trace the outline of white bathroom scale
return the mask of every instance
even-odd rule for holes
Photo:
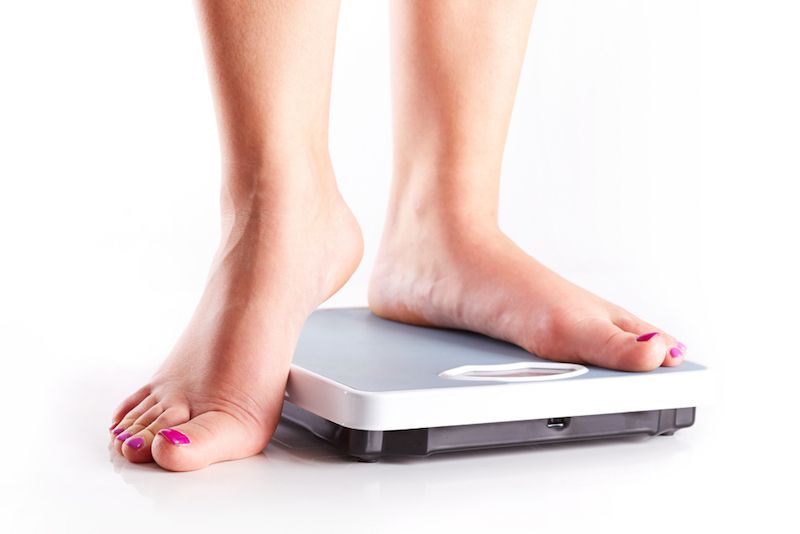
[[[304,428],[348,454],[364,461],[374,461],[386,456],[424,456],[440,452],[642,435],[669,435],[694,423],[696,406],[709,402],[711,386],[708,368],[690,361],[648,372],[621,372],[585,365],[554,362],[537,357],[515,345],[470,332],[415,326],[382,319],[365,308],[317,309],[304,325],[291,367],[282,414],[283,419]]]

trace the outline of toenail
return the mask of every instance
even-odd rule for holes
[[[183,445],[191,443],[188,437],[182,433],[174,429],[162,429],[159,433],[171,443],[175,445]]]
[[[131,434],[126,432],[122,433],[117,436],[117,440],[121,441],[125,442],[124,441],[130,437],[131,437]]]
[[[116,436],[117,435],[118,435],[124,431],[124,428],[120,428],[122,427],[114,429],[112,433]]]
[[[686,345],[681,342],[677,342],[677,347],[683,352],[685,352],[687,348]]]
[[[669,352],[672,358],[677,358],[683,355],[683,353],[681,349],[677,347],[672,347]]]
[[[144,443],[144,439],[141,437],[135,437],[125,442],[125,445],[129,447],[134,449],[138,449],[141,448]]]
[[[643,334],[636,338],[636,341],[641,342],[643,342],[648,341],[654,337],[659,335],[659,332],[649,332],[651,333],[647,333]]]

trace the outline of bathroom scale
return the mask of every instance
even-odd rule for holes
[[[306,321],[295,352],[286,390],[281,418],[306,429],[352,457],[368,462],[389,456],[424,456],[442,452],[635,436],[669,435],[694,423],[696,407],[709,401],[711,386],[708,368],[688,360],[675,367],[663,367],[647,372],[623,372],[579,364],[554,362],[540,358],[515,345],[467,331],[415,326],[383,319],[364,308],[317,309]]]

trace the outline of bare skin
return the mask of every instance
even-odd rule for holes
[[[528,255],[499,230],[497,219],[499,182],[504,145],[535,3],[531,0],[503,0],[479,2],[406,0],[392,3],[392,43],[394,134],[395,145],[393,187],[382,243],[370,283],[369,301],[372,311],[383,317],[408,323],[465,329],[510,341],[542,357],[560,361],[581,362],[622,370],[641,371],[682,363],[685,347],[669,334],[558,276]],[[645,341],[636,341],[641,334],[659,332]]]
[[[327,150],[328,100],[338,7],[335,2],[200,2],[199,11],[208,46],[212,84],[215,90],[223,156],[222,239],[209,274],[207,287],[190,322],[168,358],[149,383],[127,398],[114,414],[113,447],[134,463],[154,461],[168,470],[183,471],[259,453],[266,446],[277,424],[290,362],[299,333],[308,314],[343,285],[360,261],[363,246],[359,227],[338,192]]]
[[[199,0],[198,9],[207,45],[210,76],[216,102],[223,160],[222,236],[203,295],[186,330],[154,378],[120,404],[113,417],[111,445],[133,463],[154,461],[167,470],[186,471],[259,453],[268,443],[278,421],[291,358],[305,318],[343,285],[354,271],[364,251],[359,227],[338,192],[328,152],[328,110],[338,2],[297,1]],[[392,194],[381,246],[369,288],[369,305],[376,314],[402,322],[471,330],[513,342],[542,357],[634,371],[681,363],[685,349],[670,335],[559,277],[516,246],[497,226],[498,189],[502,154],[535,1],[505,0],[483,2],[404,0],[392,3],[392,48],[395,151]]]

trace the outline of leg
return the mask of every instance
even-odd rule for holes
[[[376,314],[404,322],[472,330],[515,343],[542,357],[627,370],[644,370],[681,363],[684,347],[670,336],[626,311],[566,281],[530,257],[500,231],[497,222],[498,188],[502,155],[535,0],[509,0],[482,2],[405,0],[392,3],[392,45],[395,154],[392,196],[381,246],[370,284],[370,306]]]
[[[339,288],[354,271],[362,253],[361,231],[338,193],[327,149],[328,105],[338,6],[338,2],[293,1],[199,1],[197,5],[207,44],[211,78],[216,100],[223,159],[222,239],[210,271],[206,289],[183,335],[152,380],[124,401],[114,416],[112,445],[133,462],[155,461],[168,470],[192,470],[212,463],[257,454],[267,445],[279,418],[290,361],[301,327],[310,312]]]

